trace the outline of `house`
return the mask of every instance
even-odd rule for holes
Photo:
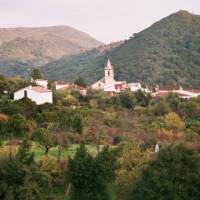
[[[142,86],[141,83],[137,82],[132,82],[134,83],[128,83],[128,87],[130,90],[131,91],[135,92],[139,90],[142,90]]]
[[[14,100],[18,100],[24,98],[28,98],[33,101],[38,105],[44,104],[47,103],[53,103],[53,98],[52,91],[45,88],[41,86],[30,86],[28,87],[27,87],[15,92],[14,95]]]
[[[55,81],[55,84],[56,90],[60,90],[69,88],[70,87],[70,83],[67,83],[63,81]]]
[[[86,96],[87,94],[87,92],[88,88],[86,87],[79,86],[73,83],[66,83],[63,81],[58,81],[54,82],[56,83],[56,90],[78,90],[82,96]]]
[[[151,91],[147,86],[146,88],[142,87],[141,83],[139,82],[131,82],[133,83],[128,83],[127,86],[128,89],[133,92],[136,92],[140,90],[146,93],[151,93]]]
[[[33,80],[35,81],[32,80],[31,82],[36,82],[34,83],[38,86],[41,86],[45,88],[48,88],[48,80],[41,79],[40,79]]]
[[[175,93],[181,98],[187,99],[200,96],[200,90],[185,90],[180,86],[160,86],[162,87],[157,86],[154,91],[151,95],[156,98],[166,97],[171,93]]]
[[[115,93],[119,93],[123,90],[125,90],[127,86],[126,81],[117,81],[115,82],[104,86],[104,91],[109,93],[113,93],[111,92]]]

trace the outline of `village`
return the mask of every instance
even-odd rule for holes
[[[114,67],[109,59],[108,60],[106,66],[105,65],[104,75],[101,79],[94,83],[90,86],[86,87],[80,86],[74,83],[68,83],[64,81],[55,81],[55,90],[60,91],[60,90],[75,89],[79,91],[81,95],[86,96],[88,90],[101,90],[105,92],[109,96],[113,96],[127,90],[132,92],[136,92],[140,90],[145,93],[150,95],[154,98],[159,98],[166,97],[170,94],[173,93],[177,94],[180,98],[188,99],[200,96],[200,90],[190,89],[185,89],[181,86],[177,85],[176,86],[172,85],[160,86],[158,85],[153,88],[146,86],[142,86],[142,83],[138,82],[127,83],[125,80],[121,81],[115,81]],[[32,78],[30,82],[34,84],[19,90],[14,93],[14,100],[18,100],[26,97],[32,100],[38,105],[49,103],[53,103],[53,94],[52,90],[48,89],[48,80],[38,79],[34,80]]]

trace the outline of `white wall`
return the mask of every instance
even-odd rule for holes
[[[24,92],[26,89],[27,93],[27,98],[31,99],[33,101],[38,105],[44,104],[47,103],[53,103],[53,97],[52,92],[48,92],[42,93],[36,92],[30,89],[26,88],[24,89],[23,89],[14,93],[14,100],[18,100],[24,98]]]
[[[36,85],[42,86],[46,88],[47,88],[48,84],[48,80],[42,80],[36,79],[38,80],[35,80]]]
[[[56,90],[57,90],[69,87],[69,84],[56,84]]]
[[[103,90],[105,85],[105,83],[104,83],[100,80],[95,83],[91,85],[91,87],[92,89]]]
[[[131,91],[135,92],[142,89],[142,87],[140,83],[129,83],[128,85]]]

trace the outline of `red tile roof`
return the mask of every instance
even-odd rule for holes
[[[176,85],[167,85],[165,86],[158,86],[158,90],[164,91],[168,91],[179,90],[180,88],[180,86]]]
[[[32,87],[28,86],[30,87],[25,88],[39,93],[44,93],[51,92],[51,90],[45,88],[40,86],[30,86]]]

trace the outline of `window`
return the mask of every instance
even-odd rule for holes
[[[27,98],[27,92],[28,91],[24,90],[24,98]]]
[[[108,76],[110,76],[110,71],[108,71]]]

